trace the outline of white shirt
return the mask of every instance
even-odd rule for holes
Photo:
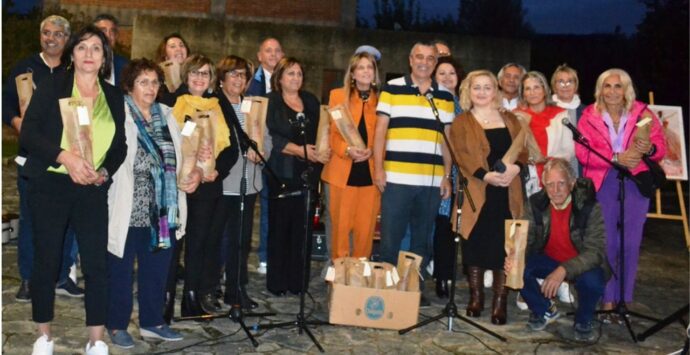
[[[506,109],[510,111],[511,111],[517,108],[518,106],[518,101],[519,103],[518,97],[516,97],[512,99],[508,99],[504,97],[503,99],[502,97],[502,106]]]

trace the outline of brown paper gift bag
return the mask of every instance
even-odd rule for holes
[[[209,177],[215,169],[215,159],[216,155],[215,146],[216,114],[212,111],[196,111],[192,117],[192,121],[196,123],[197,128],[200,132],[200,137],[199,148],[207,144],[211,149],[212,155],[211,159],[204,161],[198,161],[196,165],[202,168],[204,177]]]
[[[24,117],[24,115],[29,104],[32,96],[33,95],[34,85],[31,72],[27,73],[21,74],[15,78],[16,85],[19,101],[20,117]]]
[[[63,131],[66,137],[68,146],[68,150],[80,156],[93,166],[93,139],[91,122],[93,117],[93,99],[89,98],[64,98],[59,100],[59,104],[63,125]]]
[[[370,288],[379,289],[396,289],[396,280],[398,273],[394,266],[388,263],[382,262],[370,262],[369,265],[370,265],[372,274],[369,286]]]
[[[635,132],[634,140],[638,140],[649,141],[650,137],[652,122],[653,118],[648,112],[644,112],[642,117],[640,119],[636,124],[637,128]],[[638,154],[638,158],[642,156],[642,154]],[[636,152],[636,150],[632,149],[631,152]]]
[[[341,135],[348,145],[360,149],[366,149],[366,146],[356,126],[349,110],[341,104],[329,109],[330,115],[335,123]]]
[[[523,288],[523,277],[525,266],[525,254],[527,242],[527,234],[529,225],[529,221],[525,220],[505,220],[505,250],[508,258],[511,258],[512,266],[511,270],[506,276],[506,282],[505,286],[514,289],[519,289]]]
[[[324,105],[320,105],[320,112],[319,123],[317,129],[317,134],[315,147],[317,155],[320,157],[326,155],[330,148],[329,135],[330,121],[328,109],[328,106]]]
[[[181,147],[181,151],[182,159],[180,172],[178,175],[178,186],[182,185],[182,184],[189,175],[197,166],[197,156],[200,139],[200,130],[196,128],[196,123],[188,120],[183,128],[181,134],[182,138]]]
[[[371,276],[371,268],[367,261],[363,261],[356,258],[349,258],[348,263],[346,263],[347,272],[346,273],[347,281],[347,285],[355,287],[368,287]]]
[[[245,115],[245,122],[248,136],[257,143],[257,146],[261,154],[264,154],[264,140],[266,129],[266,120],[268,103],[268,99],[264,97],[253,96],[244,98],[241,105],[241,110]]]
[[[522,131],[525,131],[524,144],[527,149],[529,158],[532,162],[536,163],[540,163],[545,162],[546,159],[542,153],[534,136],[529,125],[531,120],[531,116],[523,112],[517,111],[515,114],[522,127]]]
[[[180,64],[176,62],[168,60],[164,62],[160,63],[160,68],[161,67],[164,73],[166,87],[170,93],[174,93],[178,89],[182,82],[180,74]]]
[[[397,289],[401,291],[410,291],[414,292],[419,291],[420,273],[419,271],[422,263],[423,257],[413,253],[400,250],[398,258],[397,268],[400,277],[400,281],[397,285]]]

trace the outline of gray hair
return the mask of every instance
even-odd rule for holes
[[[521,76],[525,75],[527,71],[526,71],[525,67],[517,63],[510,62],[510,63],[505,64],[499,71],[497,75],[497,78],[499,82],[500,82],[507,68],[514,67],[518,68],[521,72]]]
[[[567,181],[572,183],[576,178],[575,173],[570,163],[566,160],[562,158],[557,157],[549,159],[544,165],[541,180],[543,182],[545,182],[547,174],[552,170],[557,169],[562,171],[566,175]]]
[[[54,25],[62,28],[66,36],[68,36],[71,34],[71,30],[69,21],[65,18],[61,16],[57,15],[50,15],[43,20],[40,25],[40,31],[42,31],[46,23],[50,23]]]

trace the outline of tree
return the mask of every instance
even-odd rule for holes
[[[374,19],[376,23],[375,28],[381,29],[398,30],[419,30],[421,22],[420,15],[421,11],[419,3],[415,0],[375,0],[375,8]]]
[[[532,27],[525,20],[526,11],[522,5],[522,0],[459,0],[458,27],[462,33],[480,35],[507,37],[526,37],[533,33]]]

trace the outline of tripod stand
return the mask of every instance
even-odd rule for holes
[[[304,222],[304,234],[303,238],[300,258],[304,264],[301,276],[301,286],[299,311],[295,320],[272,324],[258,325],[257,329],[270,329],[289,326],[297,327],[299,334],[306,333],[311,340],[321,353],[325,352],[323,348],[311,331],[308,326],[311,325],[326,325],[330,323],[319,321],[307,321],[305,315],[305,295],[308,289],[310,269],[310,256],[308,252],[309,241],[311,237],[312,225],[310,220],[312,191],[310,181],[310,176],[312,168],[309,162],[307,150],[306,125],[307,121],[303,113],[298,113],[295,119],[291,120],[291,124],[299,128],[299,134],[302,138],[303,156],[306,166],[305,170],[301,173],[302,187],[301,191],[289,192],[278,195],[277,198],[287,198],[295,196],[304,196],[305,209]]]
[[[455,295],[457,272],[457,262],[460,239],[460,233],[459,231],[462,213],[461,209],[467,187],[467,180],[458,168],[458,180],[456,196],[457,209],[456,222],[457,227],[454,236],[453,269],[451,280],[449,299],[443,310],[438,314],[432,317],[407,328],[400,330],[399,334],[404,334],[414,329],[419,328],[438,320],[442,318],[448,318],[448,331],[452,331],[454,318],[461,320],[488,334],[497,338],[502,341],[507,341],[505,338],[475,322],[459,314],[455,302]],[[444,142],[451,156],[454,165],[458,165],[455,153],[445,132],[443,123],[440,119],[438,111],[433,101],[433,94],[427,92],[426,97],[431,107],[436,120],[440,127],[440,131],[444,139]],[[468,190],[466,194],[470,206],[473,211],[477,209]]]
[[[573,132],[573,138],[576,142],[584,147],[616,170],[618,174],[617,176],[619,189],[619,218],[618,225],[619,237],[618,272],[620,295],[617,303],[612,310],[598,310],[595,314],[617,314],[623,321],[633,341],[636,343],[638,339],[632,329],[630,321],[627,317],[630,315],[649,320],[656,321],[656,319],[627,309],[623,296],[625,289],[625,282],[624,278],[625,270],[625,225],[624,221],[625,211],[625,178],[637,183],[637,179],[626,167],[615,161],[611,161],[590,146],[589,142],[576,130],[571,129]]]

